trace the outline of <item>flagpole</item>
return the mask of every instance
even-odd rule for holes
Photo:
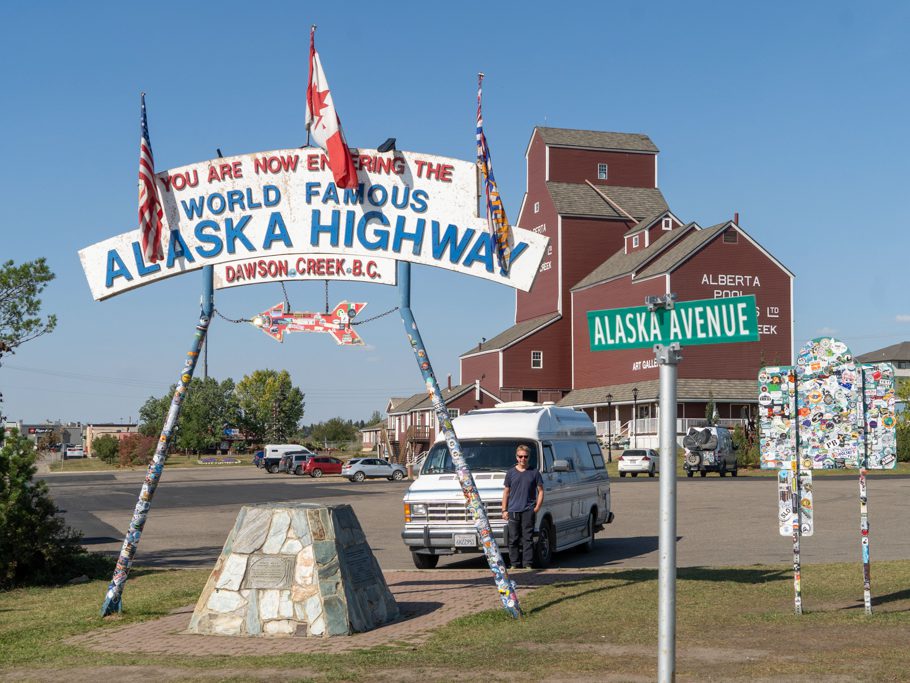
[[[317,25],[312,23],[310,38],[311,38],[310,47],[310,51],[308,57],[308,77],[307,92],[308,94],[312,83],[313,71],[314,36]],[[307,132],[306,147],[310,147],[310,125],[306,125]],[[309,101],[307,101],[306,105],[309,110]]]

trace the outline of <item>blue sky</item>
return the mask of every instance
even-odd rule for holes
[[[796,347],[818,334],[833,334],[860,353],[910,338],[910,303],[902,296],[908,243],[906,197],[908,23],[910,6],[902,3],[636,3],[602,2],[433,8],[431,3],[82,3],[4,3],[0,11],[3,106],[0,110],[0,203],[3,209],[1,258],[20,262],[45,255],[57,276],[44,295],[44,311],[58,314],[58,330],[5,358],[0,373],[4,415],[11,419],[104,421],[134,418],[147,396],[160,395],[177,379],[197,315],[202,276],[191,273],[102,302],[93,302],[79,264],[77,249],[135,227],[139,91],[146,91],[156,167],[161,170],[213,158],[218,147],[227,155],[303,145],[309,25],[318,23],[317,44],[351,146],[373,147],[393,135],[401,149],[472,159],[477,71],[485,71],[484,117],[501,191],[514,220],[525,188],[524,152],[534,125],[647,133],[660,148],[660,187],[677,216],[708,226],[739,213],[741,225],[795,274]],[[360,327],[366,349],[341,349],[324,335],[295,335],[280,345],[248,326],[213,321],[209,351],[209,375],[238,379],[258,368],[286,368],[307,396],[305,423],[340,416],[365,419],[390,396],[420,391],[420,377],[396,313]],[[458,373],[458,355],[512,324],[513,291],[482,280],[414,266],[412,306],[441,384]],[[229,317],[250,317],[283,299],[276,284],[220,291],[215,306]],[[364,317],[387,311],[398,303],[392,287],[332,283],[329,298],[368,301]],[[325,303],[322,283],[304,283],[288,288],[294,310],[319,310]]]

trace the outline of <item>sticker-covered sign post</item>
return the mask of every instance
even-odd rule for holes
[[[870,563],[866,478],[866,469],[890,469],[896,465],[896,440],[894,432],[894,371],[890,364],[865,365],[856,363],[850,350],[844,343],[832,338],[820,338],[808,342],[798,354],[796,367],[762,367],[758,377],[759,389],[761,461],[762,469],[780,469],[779,482],[791,477],[792,502],[790,509],[794,541],[794,568],[795,612],[802,613],[799,555],[799,536],[811,534],[814,523],[811,496],[811,479],[803,477],[814,469],[859,469],[860,525],[863,571],[863,594],[866,613],[871,613]],[[783,508],[780,522],[784,523]],[[808,524],[802,520],[808,515]]]
[[[663,296],[648,296],[645,306],[587,312],[591,351],[604,351],[633,348],[653,348],[659,369],[660,460],[664,464],[660,467],[659,586],[658,680],[663,683],[675,680],[676,587],[676,519],[677,495],[676,463],[677,367],[682,358],[680,345],[695,345],[759,341],[756,302],[754,295],[729,298],[676,302],[676,294],[669,293]]]

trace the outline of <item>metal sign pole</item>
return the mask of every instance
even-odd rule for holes
[[[444,434],[468,507],[471,511],[482,548],[494,577],[503,605],[510,615],[517,618],[522,614],[514,584],[510,579],[504,562],[492,532],[491,526],[472,475],[465,461],[455,432],[416,323],[410,308],[410,262],[398,262],[398,284],[400,295],[400,312],[407,336],[426,385],[427,393],[431,396],[439,427]]]
[[[213,283],[213,268],[207,265],[203,270],[203,287],[202,306],[192,345],[186,359],[162,429],[155,453],[150,463],[113,575],[100,612],[103,617],[122,611],[122,592],[147,519],[149,509],[166,461],[168,442],[178,418],[187,389],[193,375],[211,319],[214,304]]]
[[[678,363],[682,358],[679,344],[673,343],[668,346],[656,345],[654,349],[659,368],[660,390],[660,462],[659,589],[658,682],[667,683],[675,680],[676,630],[676,523],[677,501],[676,443],[677,389]]]

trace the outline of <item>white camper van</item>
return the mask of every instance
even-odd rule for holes
[[[472,411],[453,420],[453,426],[489,517],[495,539],[503,552],[507,552],[507,524],[502,518],[502,497],[505,474],[515,463],[516,446],[526,444],[530,449],[529,467],[540,470],[544,484],[545,500],[535,520],[535,565],[542,568],[550,563],[553,552],[577,546],[590,550],[594,542],[594,534],[613,520],[610,504],[610,483],[593,423],[585,413],[549,404],[515,402],[499,404],[496,408]],[[405,521],[402,539],[411,552],[415,566],[422,569],[435,568],[441,555],[483,552],[445,441],[437,440],[426,457],[417,478],[403,498]]]

